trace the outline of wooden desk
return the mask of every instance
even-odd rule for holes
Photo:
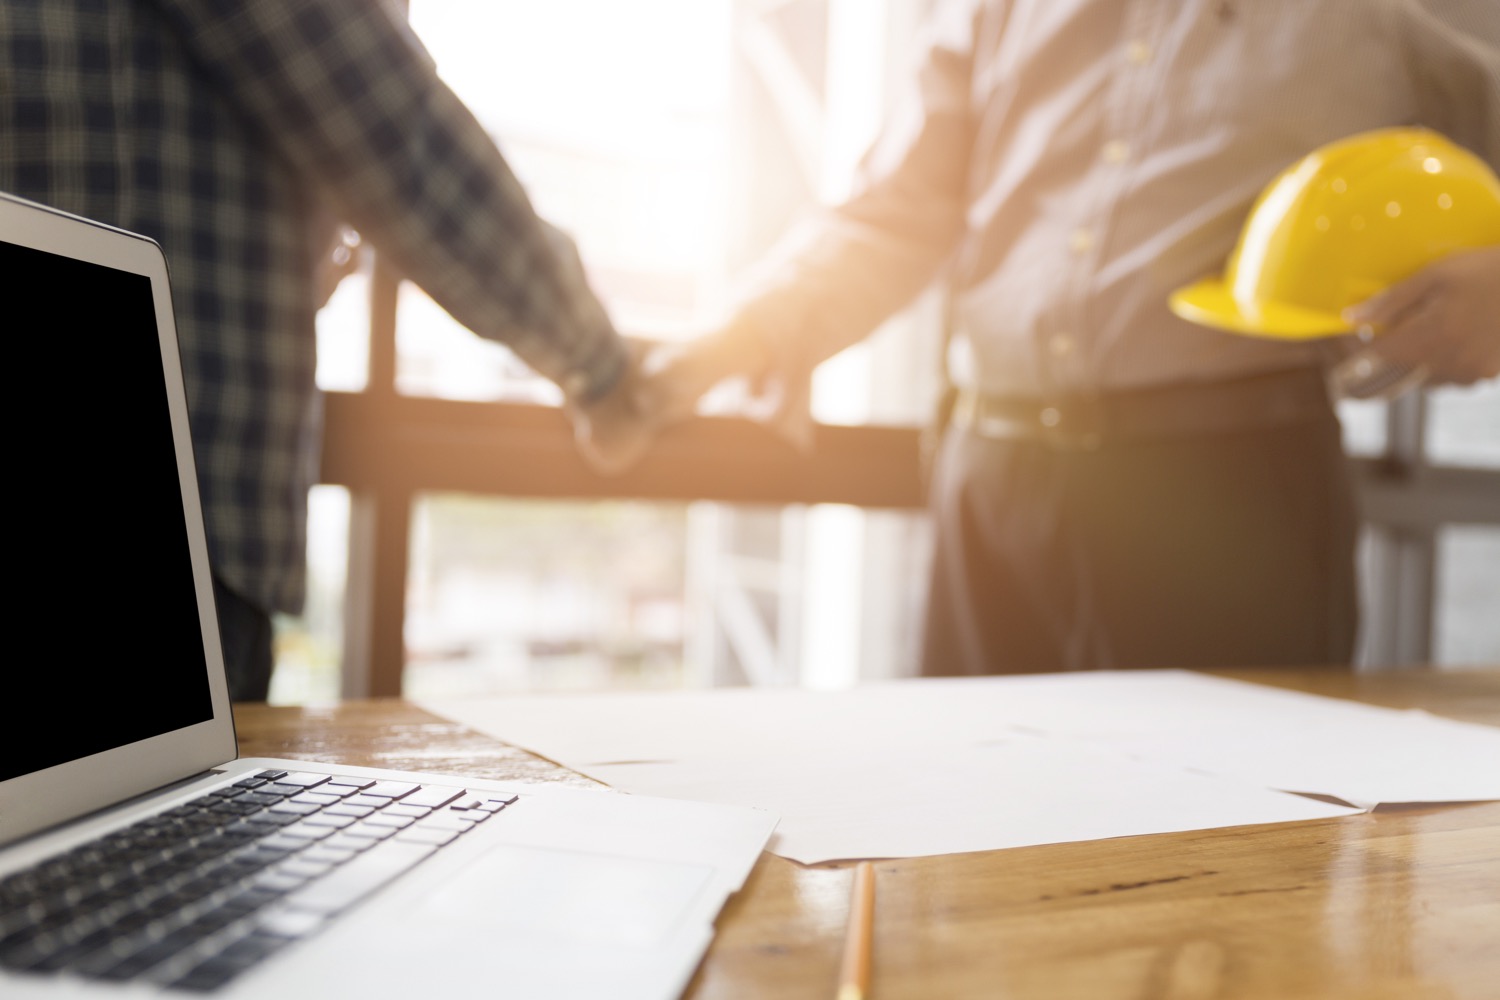
[[[1341,819],[1121,839],[879,863],[872,999],[1035,998],[1050,1000],[1204,1000],[1208,998],[1493,1000],[1500,997],[1500,803],[1395,808]],[[687,994],[697,1000],[732,998],[829,1000],[835,991],[852,868],[805,867],[765,854],[744,889],[726,908],[714,944]],[[369,701],[306,709],[245,705],[235,707],[242,755],[291,757],[499,778],[590,783],[579,774],[396,701]],[[1330,671],[1218,671],[1228,676],[1392,707],[1419,707],[1455,718],[1500,726],[1500,671],[1358,675]]]

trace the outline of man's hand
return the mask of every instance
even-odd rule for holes
[[[663,422],[681,421],[693,415],[701,398],[721,383],[733,377],[744,377],[749,381],[752,394],[757,393],[771,360],[761,340],[748,330],[732,325],[683,341],[659,344],[645,356],[639,395],[643,407]]]
[[[572,403],[565,405],[574,423],[576,441],[584,459],[597,471],[608,476],[625,471],[640,459],[662,428],[694,416],[700,398],[724,380],[741,374],[756,377],[769,365],[769,358],[759,339],[729,327],[688,341],[665,343],[626,338],[632,355],[628,369],[608,395],[588,406]]]
[[[1349,359],[1356,364],[1361,360],[1413,370],[1425,370],[1428,382],[1467,385],[1500,374],[1500,246],[1456,254],[1432,264],[1414,276],[1345,311],[1345,318],[1361,330],[1361,337],[1370,339],[1372,346]]]
[[[800,450],[810,449],[812,425],[808,410],[807,385],[791,385],[789,374],[778,370],[771,350],[757,333],[745,325],[732,322],[716,330],[685,341],[661,344],[649,353],[643,361],[638,397],[643,411],[663,425],[692,417],[703,397],[722,384],[737,378],[745,381],[745,394],[741,408],[744,415],[767,425]]]
[[[641,384],[640,364],[646,352],[646,344],[630,341],[631,358],[627,369],[609,393],[587,405],[574,401],[565,402],[564,407],[573,422],[576,443],[582,457],[600,475],[616,475],[629,469],[644,455],[664,421],[643,409],[640,398]]]

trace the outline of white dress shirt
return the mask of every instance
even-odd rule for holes
[[[952,290],[951,376],[957,384],[995,394],[1042,396],[1222,379],[1327,360],[1327,342],[1298,344],[1237,336],[1186,323],[1169,312],[1166,298],[1176,287],[1221,270],[1256,196],[1284,168],[1324,143],[1369,129],[1395,125],[1427,125],[1500,165],[1500,0],[940,0],[929,25],[915,87],[863,162],[855,196],[797,229],[769,258],[742,304],[741,318],[766,339],[785,374],[796,375],[868,334],[941,275]]]

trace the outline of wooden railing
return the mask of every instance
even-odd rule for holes
[[[668,429],[638,466],[619,476],[601,477],[579,458],[566,417],[556,408],[519,404],[458,402],[367,393],[329,393],[327,397],[322,481],[350,489],[352,517],[346,636],[346,693],[382,696],[401,693],[408,543],[412,503],[423,492],[460,492],[496,496],[568,499],[628,498],[681,501],[707,499],[749,504],[844,503],[867,507],[912,508],[922,503],[918,471],[918,432],[905,428],[819,426],[809,455],[798,452],[758,425],[739,419],[703,418]]]
[[[917,428],[817,426],[810,453],[800,453],[759,425],[739,419],[705,417],[668,429],[638,465],[614,478],[597,475],[578,456],[566,416],[556,408],[523,404],[460,402],[399,395],[395,390],[395,276],[377,266],[372,286],[370,387],[361,393],[327,393],[321,482],[348,487],[351,495],[350,563],[346,588],[344,694],[395,697],[402,689],[409,536],[413,503],[424,492],[460,492],[494,496],[567,499],[713,500],[747,504],[843,503],[870,508],[917,508],[923,504]],[[1436,523],[1500,523],[1500,493],[1493,471],[1411,466],[1389,460],[1356,460],[1355,471],[1365,520],[1391,529],[1431,534]]]

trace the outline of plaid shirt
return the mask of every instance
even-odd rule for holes
[[[265,609],[296,613],[305,595],[306,497],[316,475],[321,426],[315,371],[316,266],[342,218],[462,323],[483,336],[505,342],[533,368],[584,400],[606,392],[624,369],[626,353],[605,312],[589,290],[570,242],[539,220],[491,139],[436,74],[435,67],[398,12],[375,0],[5,0],[0,5],[0,189],[151,237],[163,246],[169,262],[213,566],[224,583]]]

